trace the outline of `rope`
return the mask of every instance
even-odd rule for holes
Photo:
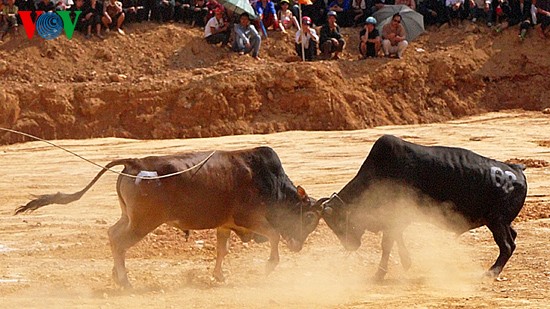
[[[170,177],[182,174],[190,171],[198,167],[202,167],[215,153],[217,151],[212,151],[207,157],[197,164],[191,167],[184,170],[172,173],[159,176],[138,176],[116,171],[105,167],[86,158],[76,153],[61,146],[55,144],[49,141],[30,134],[6,128],[0,127],[0,130],[6,131],[12,133],[19,134],[36,140],[41,141],[67,152],[91,164],[100,168],[119,175],[128,177],[136,179],[138,178],[143,179],[161,179]]]

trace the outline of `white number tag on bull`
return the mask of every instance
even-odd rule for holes
[[[514,190],[514,184],[517,179],[516,175],[512,172],[508,171],[504,171],[498,167],[491,167],[491,179],[493,183],[497,188],[501,188],[505,193],[509,193]]]

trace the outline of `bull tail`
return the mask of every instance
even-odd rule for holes
[[[79,191],[71,194],[69,194],[58,192],[55,194],[40,195],[26,204],[15,209],[15,215],[28,212],[32,212],[44,206],[52,204],[67,204],[79,200],[98,180],[106,171],[115,166],[120,165],[125,165],[129,163],[132,159],[119,159],[121,160],[116,160],[109,163],[102,169],[86,187]]]

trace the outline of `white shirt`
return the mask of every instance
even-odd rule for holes
[[[302,37],[302,29],[298,30],[296,33],[295,42],[298,44],[300,44],[300,39],[302,39],[302,43],[305,49],[309,48],[309,41],[312,37],[314,41],[318,41],[319,39],[318,35],[316,33],[315,28],[314,30],[311,26],[310,28],[310,32]]]
[[[213,27],[215,29],[219,29],[223,27],[224,26],[224,22],[222,18],[219,22],[215,16],[208,21],[205,27],[204,36],[205,38],[211,35],[212,35],[211,27]]]

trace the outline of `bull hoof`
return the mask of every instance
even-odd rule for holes
[[[376,283],[382,283],[384,280],[385,276],[387,272],[385,270],[379,269],[378,269],[374,276],[373,281]]]
[[[484,277],[487,278],[493,279],[497,279],[500,274],[500,271],[497,269],[490,269],[484,273]]]
[[[273,272],[276,267],[278,263],[279,262],[269,260],[266,265],[266,270],[265,272],[266,276]]]
[[[403,258],[401,259],[401,263],[405,271],[408,271],[410,268],[412,264],[411,259],[407,257],[408,258]]]
[[[126,272],[124,272],[124,275],[120,276],[119,275],[115,268],[113,268],[112,273],[112,277],[116,285],[117,285],[121,287],[125,290],[129,290],[133,289],[133,288],[128,279]]]
[[[218,282],[225,282],[225,278],[222,272],[221,271],[219,272],[214,272],[213,275],[214,279]]]

